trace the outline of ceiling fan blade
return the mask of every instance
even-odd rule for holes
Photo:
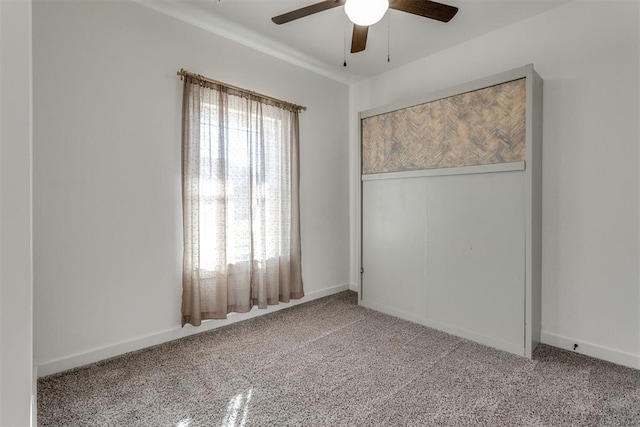
[[[360,52],[365,50],[366,46],[367,39],[368,33],[368,26],[361,26],[354,24],[353,26],[353,30],[351,48],[351,53],[355,53]]]
[[[398,10],[417,15],[444,22],[448,22],[455,16],[458,11],[457,7],[452,6],[427,0],[391,0],[389,7],[392,9]]]
[[[330,0],[313,4],[272,18],[273,22],[279,25],[311,15],[320,12],[334,8],[340,6],[344,4],[346,0]]]

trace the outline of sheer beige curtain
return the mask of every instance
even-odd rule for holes
[[[247,312],[255,305],[262,307],[304,297],[301,268],[299,201],[299,137],[298,110],[238,89],[184,77],[182,163],[184,247],[183,274],[182,323],[198,326],[203,319],[221,319],[231,312]]]

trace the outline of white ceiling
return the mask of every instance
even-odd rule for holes
[[[500,28],[566,3],[560,0],[444,0],[447,4],[458,7],[460,11],[448,24],[390,9],[382,21],[370,27],[366,51],[354,54],[349,53],[351,38],[351,26],[346,17],[343,7],[338,7],[281,25],[273,24],[271,17],[318,2],[318,0],[136,0],[142,4],[246,45],[341,81],[353,82],[400,66],[480,35]],[[342,66],[346,47],[347,67]],[[390,62],[386,62],[389,45]]]

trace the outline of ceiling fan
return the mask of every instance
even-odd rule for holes
[[[272,18],[273,22],[279,25],[320,12],[344,5],[346,13],[354,24],[353,29],[351,48],[351,53],[365,51],[369,26],[374,24],[380,20],[389,8],[448,23],[458,12],[459,8],[428,0],[327,0],[304,7]]]

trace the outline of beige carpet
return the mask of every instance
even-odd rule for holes
[[[532,361],[357,306],[355,293],[344,292],[339,294],[271,314],[42,379],[38,382],[38,420],[40,426],[340,426],[442,426],[640,426],[640,372],[543,345],[539,346]]]

